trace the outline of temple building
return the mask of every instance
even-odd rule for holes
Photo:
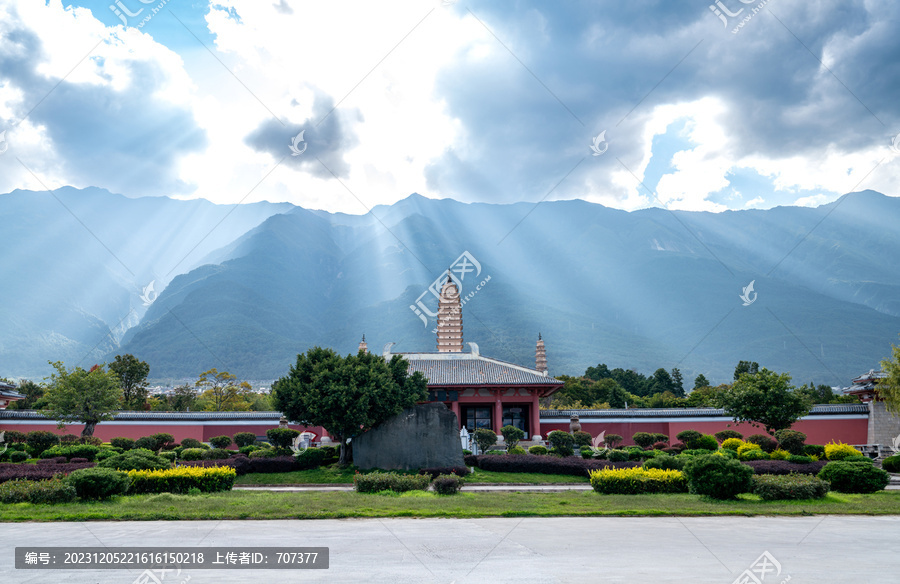
[[[16,386],[0,381],[0,410],[6,409],[7,406],[12,402],[25,399],[25,396],[15,391]]]
[[[512,425],[524,430],[527,441],[540,432],[539,399],[550,395],[563,386],[563,382],[554,379],[549,374],[544,343],[540,335],[537,342],[535,368],[525,367],[480,355],[478,344],[463,342],[462,309],[458,285],[449,277],[442,287],[439,302],[436,352],[399,353],[409,362],[409,373],[420,372],[428,379],[429,402],[444,402],[457,416],[461,427],[465,426],[470,433],[479,428],[491,429],[498,434],[503,426]],[[389,343],[384,347],[383,356],[387,361],[392,358],[391,346],[395,343]],[[469,345],[469,352],[464,352],[464,344]]]

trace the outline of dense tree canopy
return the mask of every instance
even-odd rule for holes
[[[119,408],[122,396],[119,380],[115,373],[105,370],[103,366],[96,365],[87,371],[77,366],[69,372],[61,362],[50,362],[56,372],[52,375],[44,396],[46,407],[41,411],[47,416],[58,421],[61,428],[67,423],[85,423],[81,436],[92,436],[95,426],[102,421],[112,419],[112,413]]]
[[[762,425],[770,435],[779,430],[788,428],[801,417],[807,414],[811,406],[810,402],[790,384],[791,378],[787,373],[780,374],[762,368],[756,374],[742,373],[730,389],[721,396],[722,405],[736,422],[749,422]]]
[[[116,356],[113,362],[109,364],[108,369],[118,377],[123,394],[123,409],[143,410],[147,399],[147,379],[150,369],[147,363],[139,360],[130,354]]]
[[[291,420],[307,426],[321,426],[341,443],[341,464],[351,461],[347,439],[357,436],[408,407],[427,398],[427,381],[419,372],[408,376],[408,362],[399,355],[394,355],[390,362],[386,362],[382,357],[363,352],[342,357],[330,349],[314,347],[305,354],[300,354],[288,374],[273,385],[272,396],[274,406]]]
[[[226,371],[220,372],[215,368],[202,373],[194,385],[200,393],[196,403],[205,411],[250,411],[254,395],[251,385],[246,381],[238,382],[236,376]]]

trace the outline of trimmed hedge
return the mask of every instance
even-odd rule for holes
[[[232,444],[232,437],[225,435],[217,436],[209,439],[209,443],[216,449],[225,449]]]
[[[886,471],[892,473],[896,473],[900,472],[900,454],[885,458],[882,462],[882,468]]]
[[[52,478],[56,475],[64,475],[76,470],[95,467],[95,463],[66,463],[64,458],[64,463],[57,463],[52,460],[42,460],[40,464],[0,463],[0,484],[12,480],[43,480]]]
[[[642,468],[646,470],[650,469],[673,470],[682,470],[687,462],[688,458],[680,458],[672,456],[657,456],[644,461]]]
[[[614,468],[628,468],[641,466],[641,462],[633,461],[624,461],[618,462],[599,460],[586,460],[572,457],[566,458],[561,458],[549,456],[515,455],[496,456],[492,455],[482,455],[476,457],[477,466],[484,470],[499,472],[514,472],[587,476],[589,471],[607,467]]]
[[[197,439],[191,438],[186,438],[181,441],[180,445],[185,449],[192,448],[203,448],[203,443]]]
[[[573,435],[576,446],[588,446],[592,445],[593,438],[590,433],[583,431],[575,431]]]
[[[815,461],[805,464],[791,463],[786,461],[774,460],[760,460],[758,461],[748,461],[743,463],[751,468],[757,474],[765,474],[784,475],[794,473],[814,475],[818,474],[827,463],[824,461]]]
[[[218,448],[203,451],[202,458],[208,460],[221,459],[225,459],[229,458],[235,452],[230,450]]]
[[[256,435],[251,432],[240,432],[233,435],[233,441],[239,448],[254,445],[256,441]]]
[[[100,452],[101,448],[97,446],[82,444],[76,444],[68,446],[54,446],[41,453],[40,458],[54,458],[64,456],[68,460],[75,458],[83,458],[89,461],[93,461],[98,453]]]
[[[322,465],[328,454],[324,449],[313,447],[312,448],[308,448],[295,456],[296,464],[299,469],[307,469],[316,468]]]
[[[294,439],[301,434],[296,430],[288,428],[282,428],[271,428],[266,431],[266,435],[268,440],[274,447],[287,448],[291,446]]]
[[[442,475],[455,475],[459,477],[463,477],[469,474],[469,470],[468,467],[463,466],[459,467],[446,467],[424,468],[419,470],[419,474],[428,475],[430,476],[431,480],[435,480]]]
[[[166,459],[146,450],[140,449],[134,449],[118,455],[112,456],[98,463],[99,467],[107,468],[125,471],[134,470],[145,470],[166,469],[171,467],[171,463]]]
[[[625,468],[621,469],[607,469],[595,470],[590,473],[590,481],[593,488],[597,493],[604,494],[677,493],[687,492],[687,482],[682,472],[675,470],[632,468]]]
[[[448,474],[436,476],[432,481],[432,485],[434,492],[440,495],[453,495],[459,492],[465,481],[463,478],[454,474]]]
[[[120,448],[124,451],[133,449],[135,444],[135,440],[130,438],[124,437],[117,437],[110,439],[111,446]]]
[[[18,451],[14,451],[8,454],[9,460],[13,463],[20,463],[26,461],[29,457],[26,452]]]
[[[852,456],[860,456],[863,454],[858,450],[850,445],[842,443],[836,443],[832,442],[827,444],[824,446],[826,458],[831,461],[842,460],[845,458]]]
[[[819,472],[818,478],[831,482],[832,490],[848,493],[870,493],[882,490],[890,483],[890,475],[882,469],[875,468],[870,462],[850,462],[841,460],[830,462]]]
[[[748,437],[745,442],[747,442],[759,445],[763,451],[769,453],[777,449],[778,445],[777,441],[768,435],[762,434],[755,434]]]
[[[134,470],[128,472],[128,478],[132,481],[128,491],[135,494],[148,493],[185,493],[195,488],[203,492],[214,492],[227,491],[232,489],[236,476],[235,468],[218,466],[205,468],[188,466],[162,470]]]
[[[74,488],[78,497],[85,500],[100,500],[123,494],[127,491],[130,481],[126,473],[109,468],[96,467],[83,469],[72,472],[66,477],[65,481]]]
[[[532,455],[545,455],[549,452],[547,448],[542,445],[534,445],[528,448],[528,453]]]
[[[606,457],[609,461],[614,462],[619,462],[628,461],[630,457],[630,453],[627,450],[613,449],[607,451]]]
[[[551,452],[559,455],[563,457],[567,457],[574,454],[575,439],[571,434],[558,430],[553,430],[548,435],[548,442],[551,446]]]
[[[39,457],[42,452],[55,445],[59,444],[59,436],[49,431],[32,431],[27,433],[26,438],[27,451],[34,457]]]
[[[354,488],[359,493],[377,493],[383,491],[404,492],[412,490],[423,490],[427,489],[431,481],[429,476],[423,475],[412,475],[400,474],[393,472],[374,472],[365,474],[357,473],[354,478]]]
[[[731,439],[737,439],[743,441],[743,436],[740,432],[733,430],[727,429],[715,433],[714,436],[718,441],[723,443],[724,446],[724,440]]]
[[[803,447],[807,437],[805,433],[799,431],[788,429],[783,429],[775,432],[775,437],[779,444],[779,447],[789,452],[794,455],[803,455],[804,451]]]
[[[827,494],[830,486],[829,482],[825,481],[813,476],[792,473],[787,475],[760,475],[752,477],[753,485],[753,493],[767,501],[776,500],[789,500],[822,498]]]
[[[187,461],[194,461],[203,459],[204,450],[200,448],[185,448],[180,454],[181,459]]]
[[[44,504],[67,503],[75,500],[77,496],[75,488],[60,478],[39,481],[19,480],[8,481],[0,484],[0,503],[7,503],[11,504],[25,502],[36,504]]]
[[[731,437],[724,440],[721,445],[721,448],[731,450],[737,452],[740,447],[745,444],[743,440],[735,437]]]
[[[688,481],[690,492],[694,494],[704,495],[717,499],[732,499],[741,493],[749,492],[752,488],[751,478],[753,474],[753,470],[740,462],[722,456],[712,455],[690,458],[684,468],[683,472]]]

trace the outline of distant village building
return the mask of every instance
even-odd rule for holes
[[[0,382],[0,410],[6,409],[9,404],[15,401],[23,400],[27,397],[15,391],[16,386],[4,382]]]
[[[562,387],[564,383],[549,376],[544,342],[540,336],[537,342],[535,368],[525,367],[480,355],[478,344],[469,342],[469,352],[464,352],[462,310],[459,289],[451,277],[441,288],[437,321],[437,352],[398,353],[409,362],[409,373],[420,372],[428,379],[429,402],[444,402],[457,416],[461,428],[465,426],[470,433],[480,428],[490,429],[499,434],[502,426],[511,425],[524,430],[527,440],[540,433],[540,416],[539,399],[550,395]],[[383,350],[384,359],[390,360],[392,343],[388,343]]]

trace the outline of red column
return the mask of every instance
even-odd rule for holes
[[[451,411],[456,415],[458,422],[458,429],[461,429],[462,426],[461,419],[459,403],[458,401],[452,401],[451,404]]]
[[[497,390],[495,393],[494,416],[494,430],[497,435],[501,434],[500,430],[502,426],[502,403],[501,398],[502,390]]]
[[[540,419],[539,398],[536,390],[532,392],[531,419],[531,425],[529,438],[530,440],[534,434],[542,434],[540,428]],[[545,438],[547,437],[541,436]]]

